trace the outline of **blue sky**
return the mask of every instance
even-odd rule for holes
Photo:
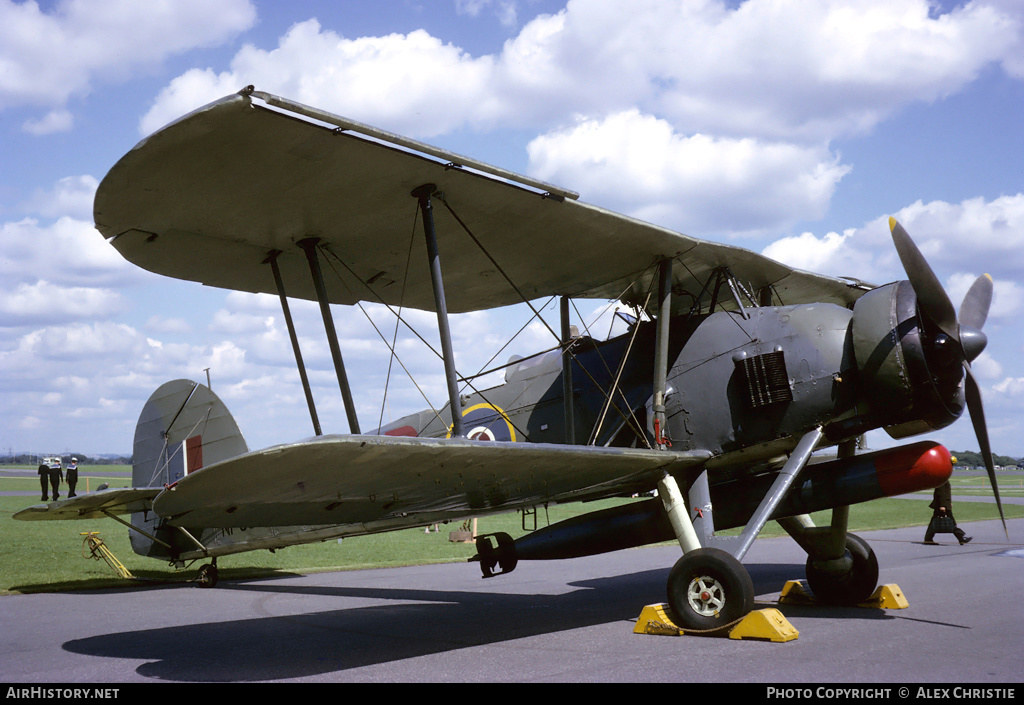
[[[129,454],[136,418],[150,392],[169,378],[206,379],[234,413],[251,449],[302,438],[312,433],[276,299],[211,289],[142,272],[122,260],[92,228],[91,199],[106,171],[144,135],[196,107],[248,85],[422,140],[578,191],[581,200],[646,219],[690,235],[740,245],[801,268],[882,283],[903,277],[885,222],[896,215],[923,251],[956,303],[976,276],[989,271],[996,283],[987,350],[975,363],[995,453],[1024,457],[1021,305],[1024,246],[1024,7],[1014,0],[934,3],[921,0],[798,0],[580,2],[473,0],[338,2],[233,0],[0,2],[0,395],[0,450]],[[361,310],[339,306],[334,311],[364,430],[428,405],[407,379],[394,376],[382,407],[387,352]],[[316,307],[296,304],[295,315],[325,432],[348,430]],[[453,328],[459,370],[477,371],[530,316],[515,308],[455,317]],[[445,402],[441,365],[406,338],[398,345],[433,405]],[[977,449],[967,417],[930,437],[956,449]],[[497,360],[552,344],[536,322]],[[583,302],[580,326],[608,309],[603,302]],[[387,316],[370,305],[366,313],[390,332]],[[433,330],[432,314],[413,314],[425,332]],[[874,433],[871,445],[891,445],[884,433]]]

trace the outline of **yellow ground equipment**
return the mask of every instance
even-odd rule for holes
[[[864,602],[858,603],[857,607],[884,609],[903,609],[909,607],[908,601],[897,584],[887,584],[877,587],[873,594]],[[806,591],[803,581],[792,580],[786,582],[778,600],[779,604],[796,605],[806,605],[817,604],[813,594]]]
[[[776,642],[785,642],[797,639],[799,634],[778,610],[771,608],[766,608],[749,612],[744,618],[731,625],[727,625],[724,629],[728,629],[728,637],[734,639],[753,639]],[[699,634],[704,632],[681,629],[673,621],[665,603],[645,606],[634,627],[634,633],[641,634],[680,636],[687,634]],[[709,632],[722,632],[718,629]]]
[[[82,553],[84,558],[92,558],[96,560],[105,560],[108,565],[122,578],[131,579],[134,577],[113,554],[99,536],[97,532],[83,532],[84,539]],[[88,556],[86,553],[87,549],[89,552]]]

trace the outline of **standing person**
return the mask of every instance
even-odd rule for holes
[[[63,478],[61,459],[56,457],[49,459],[48,469],[47,473],[52,490],[53,500],[59,500],[59,485]]]
[[[955,535],[961,546],[971,541],[972,537],[966,536],[964,531],[957,526],[951,510],[952,497],[950,484],[948,480],[934,490],[933,499],[929,506],[933,509],[933,516],[929,523],[924,540],[925,544],[935,544],[933,538],[936,533],[951,533]]]
[[[78,485],[78,458],[72,458],[70,463],[68,463],[68,471],[65,475],[65,479],[68,484],[68,497],[75,497],[75,486]]]
[[[38,467],[37,471],[39,476],[41,487],[41,501],[48,501],[48,494],[49,468],[46,462],[42,462]]]
[[[66,474],[65,478],[69,488],[68,498],[77,496],[75,490],[78,478],[77,459],[78,458],[72,457],[69,464],[66,469]]]

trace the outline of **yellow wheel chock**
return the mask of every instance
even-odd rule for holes
[[[883,609],[901,609],[909,607],[909,604],[898,585],[894,584],[887,584],[877,588],[867,602],[863,603],[858,606],[875,607]]]
[[[795,605],[808,605],[815,604],[815,599],[812,594],[805,589],[803,583],[797,580],[789,580],[785,584],[778,600],[778,604]]]
[[[798,638],[799,633],[777,609],[766,608],[750,612],[729,631],[729,639],[755,639],[776,642],[787,642]],[[633,633],[640,634],[678,636],[699,633],[685,630],[673,622],[665,603],[645,606],[635,624]],[[857,604],[861,608],[894,609],[908,608],[909,604],[897,584],[886,584],[878,587],[867,601]],[[797,605],[811,605],[816,603],[814,595],[806,591],[801,581],[787,581],[778,600],[778,604]]]
[[[883,609],[902,609],[910,606],[898,585],[894,584],[887,584],[878,587],[866,601],[857,604],[857,607]],[[779,604],[798,605],[806,605],[817,604],[813,594],[806,591],[801,581],[790,580],[786,582],[778,600]]]
[[[82,532],[80,535],[84,536],[83,547],[82,551],[83,557],[98,560],[103,559],[121,578],[130,579],[134,577],[112,553],[99,536],[97,532]],[[86,556],[86,548],[90,553]]]
[[[683,635],[683,630],[674,624],[668,614],[665,604],[653,604],[644,607],[634,627],[634,633],[645,634],[679,636]]]
[[[788,642],[798,638],[799,633],[777,608],[765,608],[750,612],[729,633],[729,639],[755,639],[776,642]]]
[[[729,639],[755,639],[776,642],[786,642],[796,639],[799,634],[778,610],[772,608],[751,611],[730,630]],[[698,632],[686,631],[674,624],[664,603],[645,606],[634,627],[634,633],[641,634],[680,636],[688,633],[693,634]]]

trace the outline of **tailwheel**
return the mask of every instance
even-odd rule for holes
[[[867,542],[853,534],[847,534],[846,543],[846,552],[843,558],[833,561],[817,561],[809,556],[806,565],[806,574],[808,585],[816,597],[823,602],[841,605],[854,605],[868,600],[877,586],[879,574],[877,558]]]
[[[218,570],[215,564],[205,564],[199,568],[196,582],[203,588],[211,588],[216,586],[218,579]]]
[[[749,574],[739,561],[726,552],[716,548],[704,548],[690,551],[677,561],[668,577],[668,601],[677,625],[685,629],[700,631],[717,631],[728,627],[748,614],[754,608],[754,588]]]

